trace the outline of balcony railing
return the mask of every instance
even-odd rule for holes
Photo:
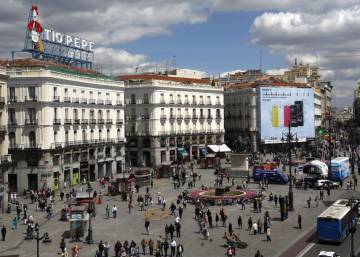
[[[99,120],[98,118],[98,124],[104,124],[105,120],[104,122],[104,119],[100,118]]]
[[[200,120],[204,120],[205,118],[206,117],[202,115],[199,117]]]
[[[209,115],[211,116],[207,116],[208,121],[209,120],[212,120],[213,118],[213,116]]]
[[[90,122],[88,123],[92,124],[96,124],[96,119],[90,119]]]
[[[6,133],[7,129],[5,125],[0,125],[0,134],[2,134]]]
[[[122,125],[123,123],[123,119],[117,119],[116,122],[116,124],[118,124]]]
[[[95,104],[96,103],[95,99],[89,99],[89,104]]]
[[[69,97],[64,97],[64,100],[62,101],[69,103],[71,102],[71,98]]]
[[[71,125],[72,123],[72,119],[65,119],[64,122],[65,125]]]
[[[54,119],[53,121],[53,125],[61,125],[61,120],[59,119]]]
[[[112,105],[112,101],[110,100],[105,100],[105,104],[108,105]]]
[[[182,120],[183,118],[183,116],[182,115],[178,115],[177,118],[177,120]]]
[[[74,119],[74,123],[72,124],[76,125],[79,125],[80,123],[80,119]]]
[[[83,104],[87,104],[87,98],[81,98],[81,103]]]
[[[37,100],[37,96],[25,96],[25,102],[37,102],[38,98]]]
[[[150,115],[146,114],[142,116],[142,119],[145,120],[149,120],[150,119]]]
[[[163,98],[161,101],[160,99],[160,104],[166,104],[166,102]]]
[[[17,125],[17,121],[14,117],[13,119],[9,119],[8,121],[8,125],[11,126],[16,126]]]
[[[117,100],[116,103],[116,105],[122,106],[123,104],[124,103],[120,100]]]
[[[161,115],[160,118],[160,120],[166,120],[167,118],[167,116],[165,115]]]
[[[81,122],[82,125],[84,125],[88,124],[88,119],[82,119]]]
[[[111,119],[106,119],[106,124],[113,124],[113,120]]]
[[[79,98],[77,97],[73,97],[72,100],[73,103],[79,103]]]
[[[184,103],[185,105],[189,105],[189,101],[187,100],[185,100]]]
[[[23,144],[23,148],[26,149],[37,149],[41,148],[41,144],[40,143],[32,142],[34,143],[29,143]]]
[[[52,149],[57,149],[62,148],[62,143],[58,142],[54,142],[56,143],[52,143],[51,146]]]
[[[194,120],[198,119],[198,116],[197,115],[193,115],[192,118]]]
[[[100,105],[104,104],[104,100],[102,99],[98,99],[97,102],[97,104],[101,104]]]
[[[192,105],[197,105],[197,101],[192,101]]]
[[[13,102],[17,102],[17,96],[10,96],[10,99],[9,97],[8,102],[11,102],[9,103]]]
[[[174,104],[175,103],[174,100],[170,99],[172,100],[169,100],[169,104]]]
[[[175,118],[175,115],[170,115],[169,119],[172,120],[176,119]]]
[[[212,104],[212,102],[207,101],[206,104],[207,105],[211,106]]]
[[[181,100],[177,100],[177,104],[182,104],[182,101]]]
[[[5,163],[12,162],[12,160],[11,155],[1,155],[0,158],[0,163]]]
[[[191,118],[191,116],[189,115],[185,115],[184,118],[186,120],[190,120]]]
[[[199,105],[204,105],[204,102],[202,101],[200,101]]]
[[[25,119],[25,125],[37,125],[38,124],[38,120],[36,119]]]
[[[222,119],[222,116],[221,115],[217,115],[216,118],[216,120],[218,120]]]
[[[60,96],[53,96],[53,101],[56,102],[60,102]]]

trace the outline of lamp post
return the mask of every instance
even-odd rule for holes
[[[288,194],[289,202],[289,211],[294,211],[294,207],[293,188],[292,184],[293,182],[292,178],[291,159],[292,141],[298,141],[297,134],[298,133],[292,133],[291,130],[291,125],[289,124],[288,128],[288,132],[286,132],[282,133],[282,137],[281,140],[282,142],[286,142],[287,140],[288,146],[288,155],[289,175],[289,190]]]
[[[88,205],[88,209],[87,211],[89,215],[89,219],[88,234],[87,239],[86,237],[86,242],[89,244],[93,244],[93,240],[92,225],[91,221],[93,209],[93,203],[90,202],[91,197],[91,193],[93,190],[93,189],[90,184],[89,182],[87,187],[86,192],[88,192],[89,196]]]
[[[36,237],[35,237],[37,244],[37,257],[39,257],[40,256],[39,251],[39,242],[45,238],[46,237],[48,237],[48,233],[46,231],[40,238],[39,233],[40,235],[39,229],[39,225],[37,224],[35,225]]]

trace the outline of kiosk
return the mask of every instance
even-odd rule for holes
[[[77,236],[80,237],[84,237],[87,226],[87,224],[89,219],[89,215],[87,212],[88,206],[74,206],[71,211],[70,216],[70,239],[75,240]]]

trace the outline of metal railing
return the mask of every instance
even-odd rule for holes
[[[71,125],[72,123],[72,119],[65,119],[64,122],[65,125]]]
[[[38,124],[38,120],[36,119],[25,119],[25,125],[37,125]]]
[[[95,99],[89,99],[89,104],[95,104],[96,103]]]
[[[87,98],[81,98],[81,102],[82,104],[86,104],[87,102]]]
[[[71,102],[71,98],[69,97],[65,97],[64,96],[63,101],[66,102],[70,103]]]
[[[105,104],[108,105],[112,105],[112,101],[110,100],[105,100]]]
[[[73,103],[79,103],[79,98],[77,97],[73,97],[72,100]]]
[[[30,96],[32,97],[28,96],[25,96],[25,102],[37,102],[38,100],[37,96]]]
[[[60,96],[53,96],[53,101],[56,102],[60,102]]]
[[[53,125],[61,125],[61,120],[59,119],[54,119],[53,121]]]

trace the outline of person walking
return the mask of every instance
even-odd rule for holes
[[[183,251],[184,253],[184,248],[182,244],[178,244],[177,249],[177,257],[182,257]]]
[[[274,202],[276,208],[277,206],[278,201],[278,197],[276,194],[274,197]]]
[[[166,240],[162,243],[164,251],[164,256],[166,257],[167,255],[167,254],[169,247],[169,242],[165,239]]]
[[[270,227],[268,227],[266,233],[267,238],[267,242],[271,242],[271,236],[270,238],[271,234]]]
[[[258,249],[254,257],[263,257],[263,255],[261,254],[259,250]]]
[[[231,236],[233,232],[232,226],[232,223],[229,223],[228,227],[228,231]]]
[[[114,205],[112,209],[113,217],[114,218],[116,218],[117,214],[117,207]]]
[[[298,218],[298,228],[301,229],[302,229],[302,217],[299,213]]]
[[[256,235],[258,231],[258,226],[256,222],[254,222],[252,226],[254,233],[254,235]]]
[[[149,235],[149,227],[150,223],[149,219],[146,219],[145,221],[145,225],[144,223],[147,235]]]
[[[309,199],[307,201],[308,208],[311,208],[311,197],[309,197]]]
[[[262,201],[259,197],[258,202],[258,209],[261,214],[262,205]]]
[[[122,249],[122,245],[120,241],[119,240],[115,243],[114,247],[115,257],[120,257],[120,254]]]
[[[7,230],[5,226],[6,225],[3,225],[1,231],[2,237],[2,241],[5,241]]]
[[[262,232],[262,223],[260,219],[260,217],[257,222],[258,228],[258,233],[261,234]],[[266,233],[266,231],[263,232]]]
[[[215,217],[216,227],[218,226],[219,218],[218,214],[216,213]]]
[[[105,209],[106,213],[106,218],[109,219],[110,215],[110,208],[108,204],[107,204]]]
[[[110,244],[106,241],[105,240],[104,247],[104,257],[109,257]]]
[[[149,249],[150,255],[153,255],[154,247],[154,241],[150,238],[148,242]]]
[[[181,232],[180,234],[181,230],[181,226],[180,222],[176,222],[178,223],[175,223],[176,236],[180,238],[181,236]]]
[[[142,249],[143,251],[143,255],[147,254],[146,253],[146,247],[147,243],[146,239],[143,238],[141,242]]]
[[[241,216],[239,216],[237,221],[238,223],[238,228],[241,229],[242,229],[242,220]]]
[[[171,245],[170,243],[171,249],[171,257],[175,257],[176,252],[176,248],[177,244],[175,240],[172,240]]]
[[[249,231],[252,229],[253,221],[252,223],[252,219],[253,218],[249,217],[248,222],[248,229]]]
[[[60,243],[60,246],[61,252],[64,252],[65,247],[66,249],[66,244],[64,239],[63,237]]]

